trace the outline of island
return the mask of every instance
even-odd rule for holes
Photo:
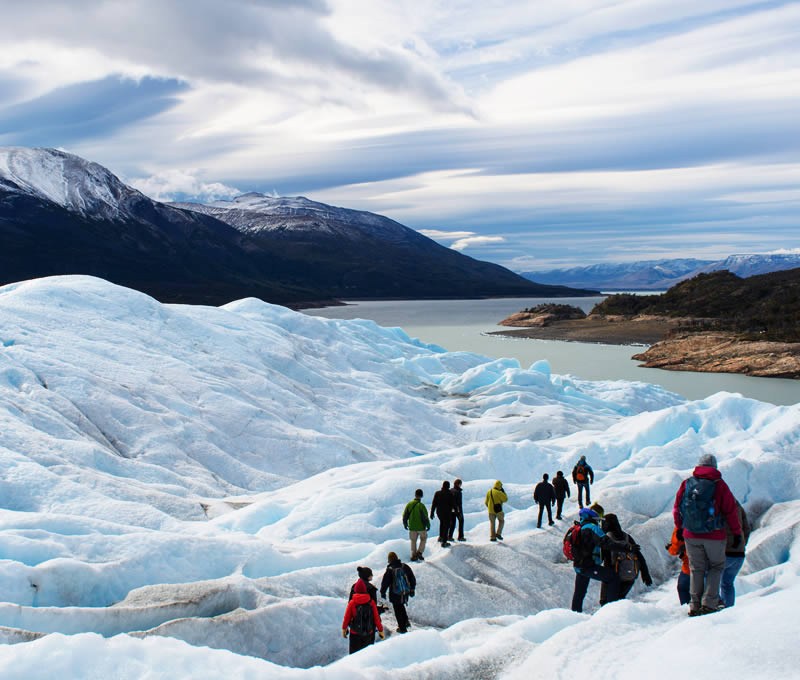
[[[648,349],[632,356],[644,367],[686,371],[739,373],[763,377],[800,378],[800,268],[743,278],[726,271],[703,274],[679,283],[660,295],[619,294],[610,296],[593,308],[587,316],[580,308],[563,305],[543,305],[516,313],[499,324],[521,329],[495,332],[505,336],[610,344],[632,344],[649,345]]]

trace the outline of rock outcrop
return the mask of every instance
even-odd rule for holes
[[[722,332],[676,334],[655,344],[644,352],[634,355],[632,359],[644,362],[642,367],[684,371],[738,373],[762,377],[800,378],[800,343],[790,343],[741,339],[737,334]]]
[[[532,308],[527,309],[512,315],[500,322],[499,325],[517,327],[542,327],[547,326],[556,321],[586,318],[586,313],[578,307],[568,305],[545,303]]]

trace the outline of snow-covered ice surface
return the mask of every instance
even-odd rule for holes
[[[690,673],[705,678],[795,678],[800,665],[794,622],[800,599],[800,406],[778,407],[725,393],[692,403],[646,383],[588,382],[551,374],[545,361],[523,369],[514,361],[444,351],[368,321],[323,320],[250,299],[218,308],[162,305],[144,295],[89,277],[56,277],[0,287],[0,644],[0,675],[4,678],[460,678],[573,677],[658,678]],[[665,552],[675,491],[703,451],[716,454],[724,476],[756,526],[737,585],[737,606],[713,616],[689,619],[673,591],[677,564]],[[566,524],[538,531],[531,491],[543,472],[569,471],[583,453],[598,473],[592,493],[642,544],[657,587],[636,586],[630,599],[597,610],[598,585],[590,586],[585,615],[568,611],[574,576],[559,547]],[[370,565],[379,581],[388,550],[409,557],[401,510],[419,486],[428,502],[443,479],[463,478],[467,542],[442,550],[431,536],[426,563],[414,566],[419,586],[409,609],[413,627],[349,658],[339,629],[356,565]],[[483,496],[497,478],[509,493],[504,543],[490,543]]]

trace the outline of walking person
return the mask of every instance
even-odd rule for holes
[[[603,565],[613,568],[620,581],[617,600],[625,599],[635,583],[637,576],[641,576],[643,582],[648,587],[652,585],[652,579],[641,548],[631,535],[623,531],[617,516],[611,513],[603,515],[600,526],[603,532],[608,536],[619,543],[625,543],[630,547],[625,551],[602,549]],[[600,602],[601,606],[610,601],[607,597],[608,588],[606,583],[601,584]]]
[[[586,460],[586,457],[582,455],[573,469],[572,474],[573,481],[576,485],[579,505],[580,509],[584,507],[583,494],[585,492],[587,506],[591,505],[590,492],[590,485],[594,480],[594,475],[593,470]]]
[[[411,547],[411,561],[424,561],[423,554],[427,539],[427,533],[430,528],[430,522],[425,505],[422,503],[423,493],[422,489],[416,489],[415,494],[415,498],[406,505],[403,515],[403,524],[405,529],[409,531],[409,535]],[[419,539],[419,547],[416,546]]]
[[[464,534],[464,518],[462,500],[462,479],[456,479],[453,483],[453,487],[451,491],[453,502],[453,513],[450,527],[448,540],[453,541],[456,525],[458,523],[458,541],[466,541]]]
[[[438,516],[439,520],[439,535],[438,542],[444,547],[450,547],[448,540],[450,532],[450,526],[452,522],[454,506],[449,481],[444,481],[440,490],[435,493],[432,501],[430,515],[431,518]]]
[[[619,592],[620,580],[618,574],[610,567],[604,566],[602,562],[602,549],[625,551],[629,545],[614,540],[603,532],[599,524],[599,516],[594,510],[585,507],[579,511],[580,524],[575,529],[579,537],[573,545],[574,557],[575,583],[571,607],[572,611],[582,612],[584,599],[591,579],[607,584],[606,597],[609,602],[616,600]]]
[[[357,569],[359,580],[351,586],[348,600],[352,599],[355,592],[355,586],[360,581],[365,584],[367,594],[369,595],[371,599],[377,603],[377,589],[371,582],[373,575],[373,571],[368,567],[358,566]]]
[[[734,606],[735,602],[735,592],[734,581],[745,560],[745,549],[751,532],[751,528],[744,508],[736,500],[737,513],[742,530],[743,539],[739,542],[738,546],[734,548],[735,535],[727,525],[726,530],[726,554],[725,564],[720,583],[720,599],[726,608]]]
[[[409,565],[401,562],[396,553],[388,552],[388,563],[381,582],[381,597],[385,598],[388,591],[389,599],[392,604],[398,625],[398,633],[407,633],[410,624],[405,606],[409,597],[413,597],[415,593],[416,579]]]
[[[551,527],[554,523],[551,509],[556,501],[556,494],[553,486],[549,482],[549,474],[543,473],[542,482],[538,483],[533,494],[533,500],[538,504],[539,508],[538,513],[537,528],[541,528],[544,508],[546,508],[548,517],[548,523]]]
[[[556,497],[556,519],[562,519],[562,510],[565,498],[570,496],[570,488],[567,479],[563,476],[563,472],[559,470],[556,475],[552,483]]]
[[[677,590],[680,604],[682,605],[691,603],[690,586],[690,571],[688,557],[685,548],[685,543],[683,539],[678,537],[678,529],[674,528],[670,543],[665,546],[666,550],[672,555],[680,557],[681,561],[681,570],[678,576],[677,585]]]
[[[376,603],[369,597],[364,581],[358,580],[354,587],[354,594],[348,603],[342,625],[342,634],[344,638],[350,637],[349,648],[349,653],[352,654],[374,643],[376,628],[381,639],[385,637],[382,624]]]
[[[702,454],[691,477],[683,481],[677,493],[673,510],[673,515],[679,538],[684,538],[690,569],[690,616],[702,615],[718,611],[720,606],[719,591],[722,574],[725,567],[725,556],[727,536],[724,524],[727,523],[733,536],[731,546],[734,550],[740,549],[743,541],[736,500],[718,470],[716,458],[710,454]]]
[[[501,480],[497,480],[494,485],[487,493],[485,503],[488,510],[490,525],[490,541],[503,540],[502,532],[504,525],[504,520],[503,503],[507,502],[508,498],[503,488]]]

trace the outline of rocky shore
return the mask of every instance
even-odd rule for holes
[[[644,362],[642,367],[684,371],[738,373],[761,377],[800,378],[800,343],[790,343],[744,340],[735,334],[723,332],[706,332],[676,334],[655,344],[644,352],[634,355],[632,359]]]
[[[499,324],[507,326],[525,326],[518,330],[507,330],[492,332],[495,334],[510,337],[621,345],[650,345],[664,339],[667,333],[677,327],[679,321],[662,317],[644,316],[629,318],[618,316],[605,316],[591,315],[584,318],[548,320],[532,319],[538,323],[532,323],[520,317],[521,313],[513,315]]]

